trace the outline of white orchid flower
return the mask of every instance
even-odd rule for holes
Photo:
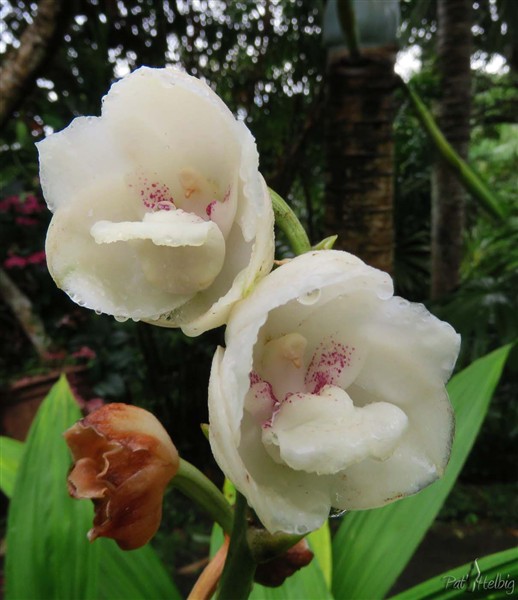
[[[103,101],[101,117],[77,117],[68,128],[39,142],[41,184],[50,209],[54,212],[47,239],[47,258],[50,271],[57,284],[81,305],[119,318],[151,321],[163,326],[180,327],[190,336],[224,324],[232,305],[243,296],[256,281],[271,269],[273,258],[273,214],[267,189],[258,169],[258,156],[253,136],[242,122],[238,122],[220,98],[203,82],[178,70],[142,68],[114,84]]]
[[[247,499],[269,532],[305,533],[318,528],[333,509],[353,510],[377,507],[418,491],[442,475],[450,454],[454,420],[444,384],[451,374],[459,350],[460,338],[450,326],[434,317],[422,306],[393,296],[392,278],[344,251],[321,251],[301,255],[268,275],[231,313],[226,334],[226,349],[219,348],[214,358],[209,388],[210,442],[218,465]]]

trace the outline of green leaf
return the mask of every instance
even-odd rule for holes
[[[330,590],[332,583],[332,550],[330,528],[327,520],[321,528],[309,534],[307,539],[311,548],[314,553],[327,586]]]
[[[515,592],[518,585],[518,549],[514,548],[478,559],[473,563],[469,563],[446,572],[390,598],[390,600],[448,600],[461,597],[465,599],[468,591],[470,599],[485,599],[510,598]]]
[[[0,489],[6,496],[10,498],[13,492],[17,471],[21,462],[24,450],[24,443],[8,437],[0,436]]]
[[[500,222],[504,222],[506,218],[506,211],[503,203],[459,154],[455,150],[441,131],[431,113],[413,89],[399,77],[399,83],[409,98],[421,124],[431,139],[443,160],[447,162],[461,183],[472,195],[481,208]]]
[[[385,596],[410,559],[438,512],[451,489],[472,447],[484,418],[510,349],[508,345],[478,360],[453,378],[448,386],[449,395],[455,410],[457,427],[449,465],[443,478],[418,494],[378,509],[347,514],[333,541],[334,559],[333,571],[334,575],[333,590],[336,598],[367,598],[374,600]]]
[[[181,596],[154,550],[150,545],[130,552],[121,551],[113,540],[103,539],[94,543],[100,544],[101,550],[99,585],[99,599],[104,600],[180,600]]]
[[[93,515],[91,503],[73,501],[67,493],[66,478],[70,463],[69,451],[62,436],[62,432],[82,416],[64,376],[53,388],[42,404],[31,427],[15,484],[9,510],[8,521],[6,566],[6,600],[25,600],[29,598],[44,598],[48,600],[70,598],[77,600],[97,598],[97,576],[99,565],[99,546],[88,544],[86,537]]]

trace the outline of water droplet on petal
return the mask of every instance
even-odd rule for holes
[[[119,322],[122,323],[127,321],[129,317],[123,316],[114,315],[114,319]]]
[[[298,302],[304,305],[311,305],[317,302],[320,298],[321,294],[321,290],[320,289],[316,289],[303,295],[297,298]]]

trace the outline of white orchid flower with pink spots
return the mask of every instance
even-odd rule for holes
[[[458,355],[460,338],[450,326],[431,315],[424,307],[393,296],[392,278],[344,251],[321,251],[302,255],[269,274],[231,313],[226,334],[226,349],[219,348],[214,358],[209,389],[210,441],[218,465],[247,499],[269,532],[305,533],[318,528],[333,509],[345,510],[366,509],[380,506],[421,490],[442,475],[449,457],[454,418],[445,387]]]
[[[205,83],[178,70],[141,68],[114,85],[103,100],[102,116],[76,118],[69,127],[39,143],[42,188],[49,207],[54,213],[47,239],[48,267],[57,284],[81,305],[119,318],[151,321],[164,326],[180,327],[191,336],[225,323],[231,306],[271,269],[273,258],[273,214],[267,189],[258,169],[258,155],[253,137],[244,124],[237,121],[223,102]]]

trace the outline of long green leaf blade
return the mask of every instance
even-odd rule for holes
[[[510,349],[507,345],[478,360],[453,378],[448,386],[449,396],[456,412],[457,429],[449,465],[443,479],[416,495],[375,510],[355,512],[346,516],[333,541],[334,573],[333,588],[335,599],[359,598],[380,599],[384,597],[406,565],[434,519],[452,487],[472,447],[484,418]]]
[[[469,598],[490,600],[501,598],[509,598],[513,596],[518,586],[518,549],[514,548],[484,557],[476,561],[478,570],[472,562],[456,568],[434,577],[393,597],[389,600],[450,600],[461,597],[466,599],[466,593],[469,592]]]
[[[82,416],[64,376],[53,388],[42,404],[30,431],[14,488],[9,510],[8,523],[6,567],[6,599],[11,600],[21,600],[41,598],[48,600],[70,598],[77,600],[96,598],[99,557],[98,547],[88,543],[85,536],[93,518],[91,503],[73,501],[67,494],[66,477],[70,464],[69,451],[62,436],[62,432]]]
[[[310,533],[307,539],[318,563],[327,586],[330,590],[332,583],[332,548],[329,521],[326,521],[323,526],[319,529]]]
[[[24,451],[24,443],[8,437],[0,436],[0,489],[9,499],[13,492],[16,476]]]
[[[431,113],[410,85],[405,83],[400,79],[400,84],[408,96],[418,117],[421,124],[439,152],[442,159],[446,161],[458,178],[463,186],[471,193],[478,204],[483,209],[491,216],[501,222],[505,221],[506,215],[502,203],[464,159],[457,153],[441,131]]]
[[[104,600],[180,600],[181,596],[169,576],[153,548],[149,544],[135,551],[127,552],[122,551],[112,540],[103,539],[95,542],[101,546],[101,557],[99,581],[99,599]]]

